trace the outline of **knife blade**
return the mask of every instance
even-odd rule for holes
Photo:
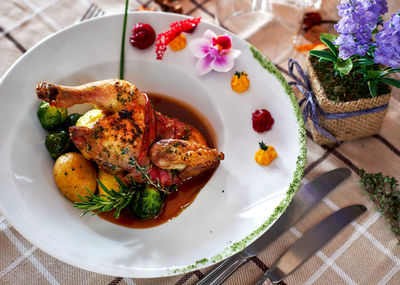
[[[224,261],[210,272],[196,284],[199,285],[214,285],[221,284],[238,268],[245,263],[252,257],[256,255],[283,233],[291,227],[304,216],[322,199],[351,174],[350,170],[346,168],[339,168],[321,175],[298,190],[290,204],[285,211],[271,227],[255,241],[241,252],[237,253]]]
[[[281,281],[295,270],[316,252],[334,237],[351,222],[366,211],[366,207],[362,205],[352,205],[339,210],[327,217],[307,232],[299,239],[274,263],[254,285],[261,285],[268,279],[273,283],[277,283]]]

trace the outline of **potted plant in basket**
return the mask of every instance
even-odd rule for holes
[[[341,18],[335,27],[340,36],[328,34],[321,34],[321,40],[327,45],[327,49],[310,51],[307,62],[307,69],[312,89],[313,107],[318,110],[312,118],[311,132],[315,142],[322,144],[354,139],[372,135],[378,133],[386,113],[392,87],[400,88],[400,81],[389,76],[400,71],[400,10],[391,16],[391,19],[383,23],[382,17],[388,10],[386,0],[351,0],[338,6],[338,13]]]

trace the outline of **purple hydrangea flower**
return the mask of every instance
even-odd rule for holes
[[[340,35],[339,36],[334,43],[339,46],[339,57],[345,60],[353,55],[365,55],[369,48],[373,43],[371,39],[371,33],[376,27],[380,16],[388,11],[386,0],[352,0],[338,6],[338,13],[341,19],[335,26],[335,28]]]
[[[379,32],[375,36],[377,48],[374,55],[374,61],[393,68],[400,68],[400,10],[391,16],[391,20],[384,23],[383,29]]]

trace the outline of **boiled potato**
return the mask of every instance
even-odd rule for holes
[[[98,109],[94,109],[90,110],[81,116],[77,121],[75,125],[78,126],[82,126],[90,128],[101,118],[105,116],[102,110]]]
[[[54,176],[56,184],[60,191],[64,195],[73,202],[81,202],[81,200],[77,194],[79,194],[83,198],[89,194],[86,189],[86,187],[93,193],[95,193],[97,188],[97,173],[95,167],[79,153],[70,152],[59,156],[54,165]]]
[[[104,117],[105,115],[103,111],[99,109],[93,109],[91,110],[90,110],[84,114],[77,120],[76,125],[77,126],[81,126],[89,128],[92,128],[95,123],[100,119]],[[82,155],[87,159],[90,160],[90,156],[84,151],[81,151]]]
[[[113,175],[109,174],[103,170],[101,169],[99,169],[98,180],[109,190],[113,189],[114,190],[118,192],[119,190],[119,184],[115,179]],[[102,188],[99,184],[98,190],[99,188],[99,197],[102,193],[104,195],[108,195]]]

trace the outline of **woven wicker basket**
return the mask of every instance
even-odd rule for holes
[[[358,116],[351,117],[344,119],[328,119],[322,116],[318,112],[321,127],[330,133],[339,141],[345,141],[373,135],[378,133],[381,127],[383,120],[388,108],[387,108],[382,111]],[[313,68],[309,58],[306,59],[307,70],[314,93],[319,104],[323,111],[329,113],[340,113],[357,111],[380,106],[387,104],[391,98],[391,94],[383,95],[368,99],[362,99],[355,101],[337,103],[328,99],[325,94],[322,86]],[[318,133],[309,118],[313,140],[320,145],[333,143],[335,142]]]

